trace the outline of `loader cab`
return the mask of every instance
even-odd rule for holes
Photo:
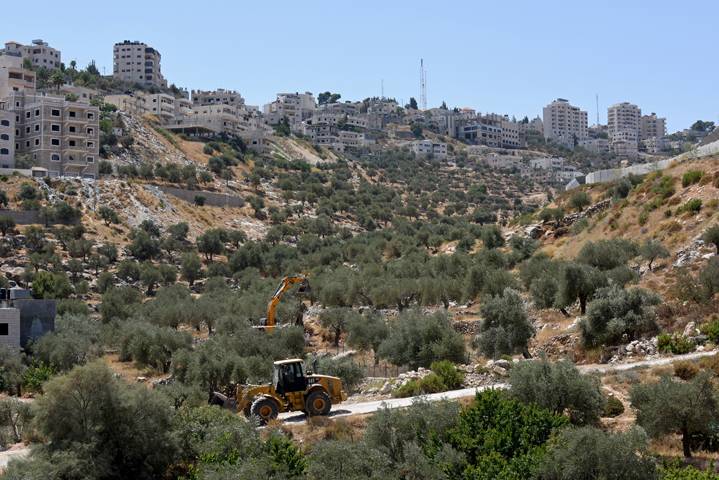
[[[286,362],[276,362],[274,365],[273,383],[278,394],[283,394],[297,392],[306,390],[306,382],[302,367],[302,361],[288,361]]]

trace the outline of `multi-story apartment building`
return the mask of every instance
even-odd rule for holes
[[[327,104],[318,109],[324,112],[328,112],[351,115],[360,115],[360,104],[348,101],[343,103],[335,103]]]
[[[5,47],[4,54],[17,56],[24,59],[28,58],[34,68],[39,68],[43,67],[51,71],[61,67],[61,52],[49,46],[49,44],[40,39],[32,41],[31,45],[24,45],[17,42],[9,42],[5,43]]]
[[[15,113],[8,108],[8,103],[0,100],[0,168],[10,169],[14,167],[15,149]]]
[[[636,141],[621,140],[617,140],[612,142],[612,149],[614,154],[621,157],[631,157],[633,158],[638,156],[638,149]]]
[[[6,107],[15,117],[14,145],[15,155],[27,154],[31,156],[36,167],[46,168],[50,177],[67,176],[89,178],[96,178],[98,173],[99,151],[99,108],[83,103],[66,101],[63,94],[54,95],[46,93],[41,96],[30,92],[18,91],[10,95],[6,100]]]
[[[136,82],[146,86],[153,85],[159,87],[167,87],[167,82],[161,72],[161,56],[159,52],[153,48],[141,42],[125,40],[124,42],[115,44],[113,51],[113,78],[128,82]]]
[[[578,145],[584,148],[588,151],[596,154],[609,153],[611,149],[611,142],[609,139],[595,138],[590,138],[585,139],[580,141]]]
[[[502,127],[502,147],[516,149],[521,148],[525,148],[526,146],[525,124],[509,121],[508,117],[505,116],[501,123]]]
[[[538,117],[537,117],[533,119],[532,119],[527,126],[527,130],[537,131],[538,132],[542,133],[544,132],[544,128],[542,119]]]
[[[239,92],[222,89],[221,88],[214,91],[191,90],[191,99],[193,104],[198,106],[207,105],[229,105],[242,108],[246,102]]]
[[[455,138],[462,139],[472,144],[479,144],[491,147],[502,148],[503,142],[502,126],[505,119],[503,116],[492,114],[480,116],[470,118],[461,118],[454,122],[454,130],[450,129],[449,135]]]
[[[642,141],[648,152],[653,154],[660,153],[669,148],[670,141],[668,139],[655,136]]]
[[[587,138],[588,122],[588,116],[586,111],[582,111],[577,107],[570,105],[568,100],[560,98],[543,108],[543,120],[544,136],[548,138],[553,138],[561,143],[573,145],[574,139],[581,140]]]
[[[411,151],[413,151],[416,155],[421,156],[432,154],[436,158],[445,158],[447,155],[447,144],[443,142],[437,142],[430,140],[417,140],[412,142],[408,145]]]
[[[650,139],[654,137],[660,138],[666,136],[666,119],[657,117],[656,113],[652,112],[651,115],[643,115],[641,118],[641,139],[644,140]]]
[[[315,111],[313,116],[309,117],[304,121],[307,125],[320,124],[324,123],[332,125],[337,125],[343,121],[346,115],[346,125],[350,127],[368,128],[368,121],[363,116],[359,116],[335,113],[330,113],[319,111]]]
[[[277,124],[282,118],[287,117],[291,128],[294,130],[300,130],[301,126],[302,120],[311,116],[316,108],[315,99],[310,91],[303,94],[295,93],[281,93],[277,94],[277,99],[273,102],[264,106],[264,112],[267,117],[268,124]]]
[[[368,113],[376,115],[397,115],[397,106],[396,102],[390,101],[378,101],[368,107]]]
[[[516,169],[523,176],[529,175],[534,169],[529,166],[524,164],[521,156],[505,155],[490,154],[483,158],[485,162],[490,166],[502,169]]]
[[[15,92],[21,91],[34,92],[36,85],[36,75],[34,72],[27,70],[22,67],[23,62],[21,57],[5,53],[0,58],[0,99],[4,98]]]
[[[615,104],[608,108],[608,120],[607,125],[610,138],[616,132],[632,129],[636,132],[636,137],[641,137],[641,111],[638,106],[627,102]]]
[[[537,169],[555,171],[560,171],[564,170],[564,165],[562,157],[550,157],[552,158],[531,159],[530,164],[532,168]]]

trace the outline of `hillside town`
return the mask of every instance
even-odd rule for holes
[[[14,170],[16,156],[29,156],[36,176],[98,178],[102,144],[99,105],[108,103],[133,115],[153,115],[164,130],[196,139],[213,139],[220,135],[241,138],[267,162],[273,160],[273,138],[279,126],[334,151],[355,158],[374,154],[378,136],[391,138],[394,145],[407,146],[417,155],[442,159],[447,157],[447,139],[455,139],[468,146],[468,154],[484,157],[490,165],[503,169],[517,169],[520,175],[544,185],[562,185],[585,174],[574,165],[565,164],[562,157],[529,159],[527,153],[527,136],[535,135],[571,149],[580,147],[590,153],[605,156],[616,163],[630,164],[681,151],[711,133],[708,128],[687,129],[667,136],[665,119],[654,113],[643,115],[641,108],[628,102],[616,103],[607,109],[607,125],[589,125],[587,112],[560,97],[544,107],[541,116],[520,120],[499,114],[478,111],[472,108],[419,108],[414,97],[403,107],[394,99],[369,97],[361,101],[341,100],[341,95],[328,92],[315,96],[311,92],[279,93],[273,101],[262,106],[247,105],[238,91],[221,89],[211,91],[191,90],[170,85],[162,73],[160,51],[144,43],[125,40],[112,46],[113,72],[106,78],[116,80],[127,89],[113,91],[83,86],[83,80],[73,82],[62,59],[62,52],[41,40],[34,40],[29,46],[10,40],[1,52],[0,105],[1,124],[0,169]],[[398,130],[397,126],[411,126],[436,134],[435,138],[422,138],[409,132]],[[113,129],[112,133],[122,136],[122,130]]]
[[[102,47],[108,57],[78,64],[79,54],[37,38],[28,44],[7,41],[0,53],[0,477],[15,480],[223,480],[227,479],[420,480],[719,480],[719,231],[719,127],[702,118],[671,134],[666,129],[673,117],[687,113],[647,101],[611,102],[602,125],[599,106],[574,105],[578,93],[567,84],[546,99],[546,107],[514,117],[479,105],[427,105],[425,59],[419,59],[420,82],[407,103],[383,92],[351,100],[334,91],[286,91],[279,82],[265,89],[267,104],[250,105],[249,76],[232,74],[233,88],[195,89],[165,74],[184,60],[172,56],[188,45],[123,40]],[[160,20],[170,25],[180,17],[164,9]],[[210,85],[222,86],[227,77],[213,75]],[[238,13],[225,4],[214,13]],[[260,54],[271,51],[265,37]],[[191,14],[210,12],[201,4]],[[341,63],[319,59],[334,69]]]

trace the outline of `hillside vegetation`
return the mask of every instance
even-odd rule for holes
[[[91,478],[320,478],[573,478],[567,471],[609,472],[626,465],[626,478],[693,478],[680,462],[658,466],[650,452],[689,457],[699,451],[703,468],[717,445],[716,360],[622,375],[581,376],[575,364],[620,363],[694,351],[712,352],[718,336],[719,158],[691,160],[654,173],[574,189],[547,203],[547,190],[517,175],[501,173],[456,147],[448,159],[418,158],[406,148],[383,143],[380,157],[347,158],[301,138],[277,138],[275,160],[265,163],[242,142],[226,138],[202,144],[170,134],[147,119],[118,116],[135,140],[103,160],[104,177],[95,183],[69,179],[2,178],[0,199],[12,210],[40,210],[44,225],[16,226],[0,213],[3,283],[31,287],[36,298],[57,298],[56,328],[20,352],[0,349],[0,382],[9,395],[34,397],[34,401],[2,400],[5,442],[35,443],[30,459],[12,462],[5,474],[12,478],[79,478],[89,471]],[[319,357],[321,371],[338,375],[358,402],[378,380],[366,380],[367,368],[377,364],[433,370],[419,380],[388,378],[386,395],[421,395],[466,385],[477,375],[509,379],[511,393],[480,393],[461,412],[457,403],[428,404],[420,399],[407,411],[381,410],[370,418],[342,420],[311,418],[304,428],[271,424],[263,431],[234,414],[205,405],[215,390],[229,391],[236,383],[270,380],[273,360]],[[267,336],[256,329],[281,276],[308,274],[313,291],[305,296],[284,295],[275,315],[284,327]],[[244,207],[213,207],[204,203],[206,192],[243,196]],[[192,204],[159,190],[166,185],[195,192]],[[589,463],[572,460],[588,448],[597,453]],[[349,355],[333,357],[342,348],[354,350]],[[52,224],[80,218],[78,225]]]

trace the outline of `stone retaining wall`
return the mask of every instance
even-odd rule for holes
[[[164,193],[173,196],[189,203],[194,204],[194,199],[197,194],[206,197],[205,205],[220,207],[224,206],[237,207],[241,207],[245,204],[244,200],[241,196],[229,195],[206,192],[191,190],[187,190],[164,186],[158,186],[157,188]]]

